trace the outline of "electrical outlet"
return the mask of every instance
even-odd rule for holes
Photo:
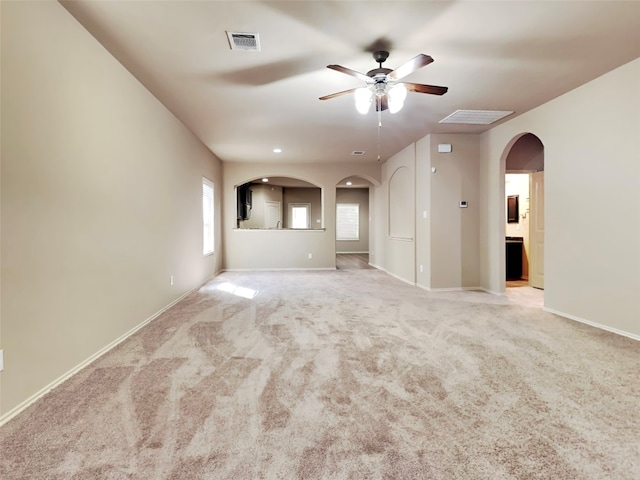
[[[4,369],[4,355],[3,350],[0,350],[0,371],[1,373]]]
[[[308,253],[308,259],[312,259],[313,258],[313,254],[312,253]]]
[[[423,265],[420,265],[419,268],[420,273],[423,273],[424,269],[423,271]]]
[[[172,274],[170,277],[170,286],[173,286],[174,284],[174,278]]]

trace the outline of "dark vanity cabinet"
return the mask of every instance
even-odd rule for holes
[[[521,279],[522,273],[523,243],[523,237],[506,237],[506,280],[517,280]]]

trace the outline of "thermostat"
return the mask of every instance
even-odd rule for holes
[[[468,205],[467,201],[460,201],[459,203],[459,207],[462,208],[467,208],[468,206]]]
[[[438,144],[438,152],[441,153],[451,153],[452,151],[452,145],[450,144]]]

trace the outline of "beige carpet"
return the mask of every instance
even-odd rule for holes
[[[225,273],[174,307],[113,351],[95,362],[0,429],[0,479],[367,479],[640,479],[640,343],[567,320],[533,308],[514,305],[507,298],[478,293],[429,294],[376,270],[341,270],[333,272]]]

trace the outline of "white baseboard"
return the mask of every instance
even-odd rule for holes
[[[416,283],[415,283],[386,270],[386,269],[371,263],[368,265],[372,266],[377,269],[382,271],[387,274],[399,280],[412,286],[416,286]]]
[[[341,252],[343,251],[337,251],[336,254],[367,254],[370,252],[366,251],[347,251]]]
[[[417,286],[427,291],[432,292],[453,292],[476,291],[483,291],[482,287],[460,287],[438,288],[432,288],[416,284]]]
[[[594,322],[569,314],[552,309],[553,308],[543,307],[544,311],[561,316],[565,318],[585,324],[603,330],[623,336],[630,338],[637,341],[640,341],[640,335],[635,334],[621,330],[605,325]]]
[[[190,294],[197,290],[214,278],[214,276],[200,283],[195,287],[189,290],[166,306],[118,338],[95,353],[59,377],[15,407],[4,414],[0,418],[0,426],[3,425],[55,388],[105,354],[142,328]]]
[[[478,289],[483,292],[498,296],[504,296],[507,294],[504,292],[498,292],[485,288],[482,287]]]
[[[290,271],[319,271],[336,270],[336,267],[319,267],[315,268],[259,268],[237,269],[223,269],[222,272],[267,272]]]

